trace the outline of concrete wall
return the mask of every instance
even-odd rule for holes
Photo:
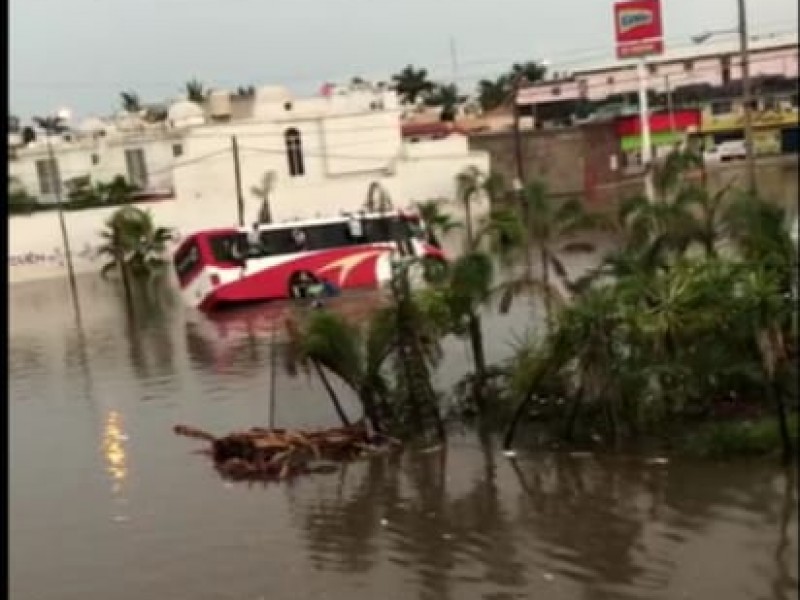
[[[635,175],[625,176],[620,169],[612,169],[612,157],[619,159],[619,144],[612,125],[600,123],[567,129],[527,131],[521,132],[525,173],[528,180],[539,178],[545,182],[550,193],[557,196],[579,195],[589,208],[603,209],[615,205],[619,198],[642,192],[642,179]],[[795,206],[798,198],[798,155],[759,158],[757,164],[758,189],[765,197],[788,206]],[[513,132],[474,135],[470,139],[470,148],[488,151],[493,169],[509,183],[517,176]],[[740,161],[707,165],[707,180],[711,190],[716,190],[731,180],[741,185],[745,182],[744,163]]]
[[[522,153],[526,180],[541,179],[546,183],[551,194],[559,195],[583,194],[587,188],[616,179],[615,173],[612,169],[614,156],[619,163],[619,145],[612,124],[599,123],[580,127],[547,130],[521,131]],[[517,174],[513,131],[471,135],[470,146],[473,150],[484,150],[490,154],[492,170],[500,174],[509,184]]]

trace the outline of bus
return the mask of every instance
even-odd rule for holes
[[[391,258],[394,253],[423,258],[428,262],[444,264],[445,258],[440,248],[430,242],[425,230],[425,225],[417,214],[395,213],[362,213],[326,218],[254,226],[251,230],[244,228],[229,228],[198,231],[185,238],[173,254],[173,264],[183,299],[189,305],[206,312],[227,306],[283,299],[308,298],[310,288],[323,286],[329,289],[377,288],[391,279]]]

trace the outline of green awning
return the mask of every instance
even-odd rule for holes
[[[682,142],[685,135],[681,132],[660,132],[651,134],[651,142],[652,146],[667,146]],[[639,150],[641,147],[641,135],[621,137],[621,149],[625,152]]]

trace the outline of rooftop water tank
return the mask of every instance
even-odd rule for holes
[[[220,119],[229,118],[231,115],[231,95],[229,91],[223,90],[212,90],[209,96],[209,112],[211,117],[215,119]]]
[[[204,112],[202,108],[193,102],[186,100],[182,100],[176,102],[170,106],[168,113],[168,119],[173,127],[186,127],[196,125],[202,125],[205,121]]]

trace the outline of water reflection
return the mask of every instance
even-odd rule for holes
[[[122,416],[117,410],[109,410],[106,415],[101,446],[106,463],[106,469],[111,479],[113,495],[118,495],[122,491],[128,472],[126,446],[128,437],[124,432]]]
[[[763,597],[792,598],[798,578],[787,557],[797,551],[797,537],[788,534],[785,524],[797,521],[792,507],[793,491],[764,498],[763,477],[738,468],[731,484],[728,469],[722,468],[718,478],[707,475],[719,466],[708,465],[703,469],[685,465],[668,468],[649,466],[641,460],[550,455],[509,463],[498,457],[490,440],[477,440],[480,453],[473,453],[471,484],[461,492],[448,491],[449,474],[462,465],[449,462],[445,453],[377,459],[345,468],[336,479],[320,479],[290,492],[295,521],[302,527],[309,554],[316,569],[358,573],[377,568],[383,555],[391,564],[412,574],[418,599],[477,597],[511,598],[546,592],[556,598],[618,599],[674,597],[697,561],[708,560],[706,535],[714,548],[718,535],[745,544],[767,531],[759,512],[775,502],[783,508],[778,550],[772,562],[769,552],[747,558],[725,549],[715,548],[722,560],[732,557],[744,565],[730,585],[712,584],[731,590],[756,575],[769,583]],[[678,495],[692,497],[690,515],[670,501]],[[747,592],[712,597],[750,597]],[[696,520],[694,510],[708,516]]]
[[[513,463],[502,457],[489,433],[453,437],[445,451],[381,457],[347,465],[334,474],[309,476],[289,484],[242,486],[220,481],[206,458],[193,453],[194,444],[170,433],[174,423],[190,423],[217,433],[265,422],[271,339],[289,310],[285,305],[254,307],[208,319],[174,305],[127,314],[113,288],[101,285],[83,292],[80,323],[64,296],[46,287],[15,292],[9,352],[12,431],[10,504],[12,597],[63,600],[186,598],[304,600],[326,596],[354,600],[421,598],[426,600],[487,598],[620,599],[725,598],[729,600],[798,598],[796,480],[768,463],[672,463],[656,467],[636,458],[552,455],[523,456]],[[277,382],[281,416],[278,424],[325,424],[336,417],[313,379],[279,377]],[[375,306],[362,297],[349,303],[356,315]],[[71,541],[69,553],[51,543],[55,535]],[[487,316],[487,331],[501,326]],[[115,522],[129,517],[123,532]],[[144,402],[153,395],[170,401]]]

